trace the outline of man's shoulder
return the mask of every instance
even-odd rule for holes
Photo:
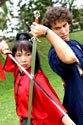
[[[77,40],[74,40],[70,39],[70,42],[79,43]]]
[[[67,43],[71,46],[82,45],[81,43],[76,40],[71,40]]]
[[[83,45],[83,44],[79,42],[76,40],[70,40],[70,42],[74,45],[78,45],[76,44],[80,45]]]

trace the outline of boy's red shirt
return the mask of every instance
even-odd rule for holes
[[[43,125],[44,122],[47,125],[60,125],[60,121],[63,116],[62,112],[54,105],[51,101],[42,91],[34,82],[33,92],[33,96],[31,112],[31,117],[33,124],[34,125]],[[16,109],[17,115],[24,118],[28,118],[28,110],[29,96],[30,80],[30,78],[23,72],[24,73],[20,73],[18,66],[14,63],[12,61],[8,55],[4,68],[4,70],[8,72],[13,72],[14,76],[14,82],[15,80],[14,87],[14,92],[16,105]],[[67,112],[61,104],[57,95],[51,86],[48,80],[44,74],[40,69],[38,72],[39,73],[36,73],[34,77],[35,79],[39,84],[48,94],[59,106],[65,112]],[[31,73],[31,68],[26,71],[29,73]]]

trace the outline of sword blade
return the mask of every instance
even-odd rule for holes
[[[35,71],[35,67],[36,55],[36,50],[37,42],[34,38],[33,43],[32,53],[32,57],[31,70],[31,74],[33,78],[34,76]],[[30,80],[30,84],[29,97],[29,101],[28,114],[28,125],[30,125],[31,117],[31,108],[32,104],[33,90],[33,82],[34,81]]]

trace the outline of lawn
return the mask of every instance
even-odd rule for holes
[[[1,81],[0,79],[0,125],[19,125],[19,119],[16,114],[15,108],[14,93],[14,87],[13,80],[14,82],[13,75],[12,73],[7,73],[5,72],[6,77],[6,81]],[[62,86],[60,77],[55,74],[51,69],[48,63],[48,52],[50,47],[50,43],[45,39],[47,38],[40,38],[41,42],[37,44],[38,49],[39,51],[41,63],[42,68],[44,72],[48,79],[49,79],[50,83],[58,95],[60,99],[61,103],[62,102],[64,93],[63,92],[63,88]],[[70,33],[70,38],[73,39],[74,39],[82,43],[83,43],[83,39],[82,37],[83,31],[79,31],[79,32]],[[0,54],[0,61],[1,59],[3,66],[4,64],[4,60]],[[12,43],[9,44],[9,45],[11,49]]]

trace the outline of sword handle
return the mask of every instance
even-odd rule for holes
[[[38,25],[39,23],[39,19],[37,18],[36,17],[35,21]]]
[[[40,13],[37,9],[36,11],[34,11],[35,22],[38,24],[39,24],[39,21]]]

